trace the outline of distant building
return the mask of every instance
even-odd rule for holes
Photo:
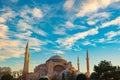
[[[35,67],[34,72],[30,73],[29,72],[29,64],[30,60],[29,55],[28,44],[27,42],[25,54],[24,66],[23,70],[23,74],[21,78],[23,80],[37,80],[41,77],[43,76],[47,76],[51,79],[57,80],[61,80],[63,75],[65,76],[65,78],[69,80],[69,78],[76,78],[74,77],[78,74],[80,74],[80,63],[79,58],[78,56],[77,62],[78,70],[77,70],[73,67],[71,62],[69,62],[62,57],[58,55],[53,56],[48,59],[44,64],[41,64]],[[87,59],[86,57],[87,63],[87,77],[90,77],[89,65],[89,61],[88,52],[87,50]]]

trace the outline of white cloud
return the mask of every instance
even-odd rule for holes
[[[110,25],[120,25],[120,17],[117,17],[117,18],[111,21],[103,23],[100,27],[101,28],[110,27]]]
[[[66,34],[65,29],[66,28],[61,28],[55,27],[53,33],[53,34],[64,35]]]
[[[3,24],[0,24],[0,28],[1,26],[0,31],[0,60],[4,60],[12,57],[20,57],[23,53],[24,55],[25,49],[25,48],[27,41],[29,41],[30,47],[31,50],[32,48],[32,51],[39,51],[41,50],[41,46],[45,45],[49,42],[47,41],[42,41],[36,38],[30,36],[32,35],[30,34],[34,33],[30,30],[21,31],[15,32],[9,30],[8,28],[9,27]],[[16,38],[14,40],[10,38],[12,37]]]
[[[109,18],[110,17],[110,13],[106,12],[100,12],[98,13],[99,12],[95,13],[89,16],[91,17],[88,18],[88,22],[86,22],[90,25],[93,25],[97,23],[95,22],[102,21]]]
[[[42,18],[43,16],[42,11],[40,9],[36,8],[34,8],[32,12],[33,16],[38,18]]]
[[[119,44],[120,42],[120,40],[118,39],[110,39],[112,40],[107,39],[109,40],[105,43],[115,43]]]
[[[47,33],[41,29],[40,29],[35,26],[32,25],[36,23],[35,18],[42,18],[43,16],[42,11],[39,9],[35,7],[36,8],[31,8],[27,6],[24,6],[21,12],[20,11],[20,15],[23,19],[18,21],[17,28],[18,26],[18,31],[25,31],[29,30],[39,35],[43,36],[47,36]],[[27,15],[29,14],[33,15],[31,16]]]
[[[81,26],[77,25],[78,29],[87,29],[87,27],[83,26]]]
[[[69,21],[67,21],[66,23],[66,27],[67,26],[71,28],[75,27],[75,25]]]
[[[7,39],[3,41],[0,41],[0,45],[1,43],[0,47],[2,48],[11,47],[9,48],[16,47],[19,45],[20,45],[20,41],[16,40],[11,40]]]
[[[34,48],[30,48],[36,51],[41,51],[41,49],[37,47],[32,47]]]
[[[5,39],[8,38],[7,34],[8,30],[8,26],[3,24],[0,24],[0,37],[1,39]]]
[[[98,28],[94,28],[87,31],[83,32],[81,32],[77,33],[72,36],[73,37],[68,37],[64,39],[58,39],[57,42],[61,45],[63,46],[61,47],[65,47],[67,49],[71,49],[71,48],[77,40],[82,39],[83,39],[88,36],[98,34]]]
[[[92,44],[88,41],[86,41],[81,44],[86,45]]]
[[[24,6],[22,10],[20,11],[20,15],[18,16],[20,16],[25,20],[30,22],[34,22],[33,19],[32,15],[31,17],[27,15],[29,14],[33,14],[31,13],[33,12],[31,8],[27,6]]]
[[[0,60],[1,60],[13,57],[20,57],[20,55],[24,53],[23,50],[24,52],[23,47],[22,43],[23,44],[21,41],[17,40],[12,40],[6,39],[8,40],[1,40],[0,43],[1,44],[0,47],[1,47],[0,56],[1,59]]]
[[[9,58],[16,57],[17,58],[22,56],[20,55],[23,55],[25,51],[25,47],[28,40],[29,42],[29,50],[32,49],[32,51],[40,51],[41,50],[41,46],[45,45],[48,43],[46,41],[42,41],[36,38],[33,38],[28,36],[28,37],[15,40],[8,39],[0,40],[0,45],[1,43],[0,48],[0,60],[4,60]]]
[[[95,48],[96,44],[89,41],[86,41],[81,43],[86,46],[87,45],[94,46]]]
[[[35,28],[33,29],[32,29],[34,33],[44,36],[47,36],[47,33],[44,31],[40,29],[36,28]]]
[[[2,23],[6,22],[5,18],[1,17],[0,18],[0,23]]]
[[[30,43],[30,46],[34,46],[32,47],[37,46],[35,47],[39,46],[47,44],[46,43],[46,41],[42,41],[36,38],[29,37],[28,39]]]
[[[102,42],[101,43],[106,41],[104,40],[106,39],[102,38],[98,40],[98,42]]]
[[[88,21],[87,23],[90,25],[93,25],[97,22],[93,21]]]
[[[42,18],[43,17],[43,13],[42,13],[41,9],[39,9],[35,7],[36,8],[31,8],[27,6],[23,7],[23,9],[20,14],[20,16],[26,19],[27,20],[31,20],[31,18],[34,18],[32,17],[36,18]],[[33,16],[31,17],[27,15],[30,14]]]
[[[108,39],[109,40],[110,40],[114,37],[120,35],[120,31],[114,32],[115,31],[111,31],[105,34],[105,35]]]
[[[71,29],[86,29],[87,27],[79,25],[73,24],[72,22],[68,21],[67,21],[64,26],[66,27],[64,28]]]
[[[64,4],[64,9],[69,10],[73,7],[75,0],[66,0],[66,2]]]
[[[33,32],[42,36],[47,36],[47,33],[44,31],[35,27],[34,27],[27,23],[22,20],[19,20],[18,25],[17,23],[18,30],[23,31],[31,30]]]
[[[14,36],[19,39],[26,39],[31,36],[32,32],[30,31],[25,31],[27,32],[17,33],[16,35],[16,32]]]
[[[6,19],[10,19],[9,18],[15,17],[16,14],[14,14],[14,10],[13,12],[11,8],[6,8],[3,10],[7,11],[2,15],[0,16]]]
[[[7,7],[4,8],[0,10],[4,12],[5,13],[1,13],[0,18],[0,23],[4,23],[9,20],[12,20],[13,17],[14,19],[17,15],[18,14],[14,12],[11,8]]]
[[[90,19],[88,20],[92,20],[96,18],[108,18],[110,15],[110,13],[106,12],[98,12],[100,13],[96,13],[88,18]]]
[[[57,54],[64,54],[64,52],[59,50],[54,50],[54,53]]]
[[[22,20],[19,20],[17,25],[18,29],[18,30],[23,31],[29,30],[32,29],[32,26]]]
[[[87,1],[83,3],[80,10],[76,15],[78,17],[80,17],[92,12],[96,12],[97,10],[101,8],[105,8],[109,5],[115,2],[118,2],[120,0],[87,0]]]

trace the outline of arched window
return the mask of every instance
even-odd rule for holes
[[[64,70],[66,69],[64,67],[60,65],[56,65],[54,68],[54,71],[59,72],[63,71]]]

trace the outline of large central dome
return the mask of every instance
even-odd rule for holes
[[[65,59],[63,57],[56,55],[54,56],[53,56],[49,59]]]
[[[56,55],[51,57],[46,61],[66,61],[63,57]]]

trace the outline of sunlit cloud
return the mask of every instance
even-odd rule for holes
[[[65,10],[69,10],[73,7],[75,0],[66,0],[66,2],[64,4],[64,8]]]
[[[67,21],[64,26],[65,26],[65,28],[73,30],[71,29],[82,29],[83,30],[87,28],[87,27],[81,25],[77,25],[69,21]]]
[[[97,34],[98,34],[98,28],[94,28],[87,31],[83,32],[81,32],[77,33],[70,37],[68,37],[64,39],[59,39],[55,42],[57,42],[61,45],[63,46],[61,47],[65,47],[67,49],[71,49],[71,48],[77,40],[81,39],[85,39],[84,38],[91,35],[91,36]]]
[[[1,46],[0,44],[1,50],[0,55],[1,59],[7,59],[13,57],[21,57],[19,56],[25,52],[23,52],[24,50],[24,46],[26,45],[22,46],[24,45],[20,45],[24,43],[18,40],[11,40],[7,39],[9,40],[0,41]]]
[[[47,43],[45,40],[44,42],[36,38],[27,38],[27,40],[24,41],[24,39],[22,40],[23,39],[19,40],[12,40],[8,39],[4,40],[5,41],[0,40],[0,45],[1,43],[0,48],[1,52],[0,53],[1,60],[8,59],[9,58],[16,57],[16,58],[20,57],[24,54],[25,50],[25,47],[28,39],[29,42],[29,49],[32,49],[34,51],[40,51],[41,50],[41,46],[47,44]]]
[[[87,23],[90,25],[93,25],[97,22],[93,21],[88,21]]]
[[[66,27],[67,26],[71,28],[75,27],[75,25],[69,21],[67,21],[66,23]]]
[[[37,8],[34,8],[32,14],[34,17],[41,18],[43,17],[43,14],[41,10]]]
[[[76,15],[77,17],[81,17],[87,15],[85,14],[89,14],[89,13],[98,11],[101,7],[102,9],[105,8],[111,4],[115,2],[118,2],[120,0],[87,0],[87,1],[83,3],[80,10]]]
[[[106,41],[104,40],[106,39],[102,38],[97,41],[101,43],[104,42]]]
[[[105,36],[106,36],[108,40],[110,40],[114,37],[120,35],[120,31],[114,32],[116,31],[111,31],[105,34]]]
[[[86,22],[90,25],[94,25],[98,22],[101,21],[108,20],[110,16],[110,13],[106,12],[97,12],[95,13],[89,16],[91,17],[88,18],[88,22]]]
[[[53,34],[64,35],[66,34],[66,32],[65,28],[61,28],[55,27],[53,33]]]
[[[0,18],[0,23],[2,23],[6,22],[5,18],[1,17]]]
[[[120,17],[118,17],[115,19],[104,23],[99,27],[102,28],[110,27],[110,25],[120,25]]]
[[[24,6],[22,12],[21,11],[21,16],[27,18],[25,19],[29,18],[28,14],[30,14],[34,17],[38,18],[42,18],[43,16],[43,14],[40,8],[36,8],[35,6],[35,8],[31,8],[28,6]]]
[[[8,38],[7,34],[8,30],[8,26],[3,24],[0,24],[0,39],[7,39]]]
[[[18,14],[14,12],[16,11],[13,11],[10,7],[6,7],[0,10],[4,11],[4,13],[1,13],[0,18],[0,23],[5,23],[7,21],[11,21],[13,17],[14,19],[17,15]]]
[[[64,52],[59,50],[55,50],[54,53],[58,55],[60,54],[64,54]]]
[[[23,31],[31,30],[33,32],[43,36],[47,36],[47,33],[40,29],[36,28],[33,27],[35,26],[30,25],[30,24],[23,21],[24,20],[19,20],[18,25],[17,23],[18,30]]]
[[[19,30],[24,31],[32,29],[32,26],[22,20],[19,20],[17,25],[18,29]]]

